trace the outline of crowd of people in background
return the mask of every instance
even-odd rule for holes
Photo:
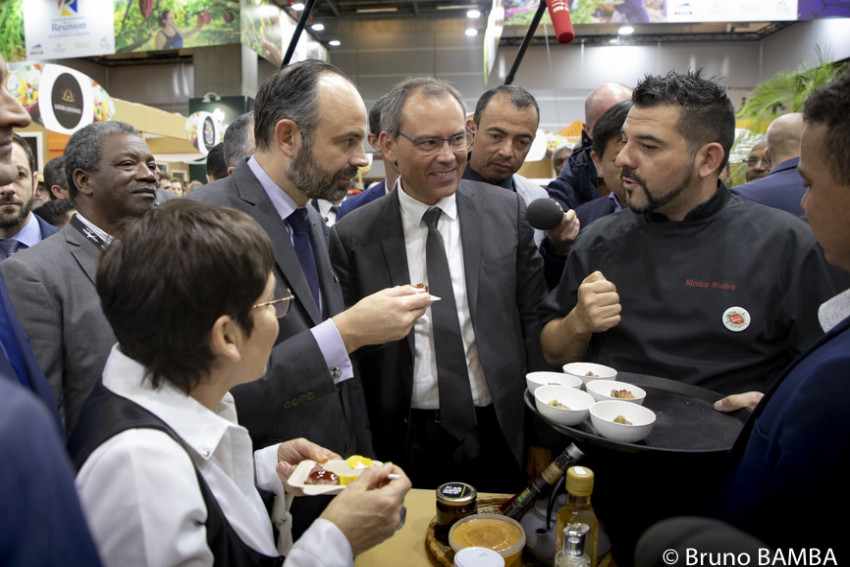
[[[662,550],[694,545],[693,532],[721,529],[738,535],[740,549],[807,547],[849,553],[840,522],[815,521],[849,504],[841,475],[850,463],[849,399],[844,393],[850,369],[850,224],[850,72],[812,94],[802,111],[776,117],[746,159],[746,184],[727,187],[736,111],[722,86],[694,71],[647,76],[632,86],[606,82],[587,95],[581,142],[552,152],[553,179],[544,187],[519,174],[541,121],[536,99],[520,86],[502,86],[484,92],[470,115],[452,84],[425,76],[395,84],[369,111],[351,78],[329,63],[305,61],[284,67],[260,86],[253,111],[236,119],[207,156],[205,184],[168,173],[134,127],[120,122],[97,122],[73,133],[63,153],[38,170],[31,149],[15,132],[30,119],[4,88],[0,94],[0,344],[0,496],[7,511],[0,520],[0,563],[14,565],[353,565],[354,556],[392,536],[404,519],[404,496],[411,487],[430,488],[460,478],[482,491],[515,493],[543,470],[564,442],[524,404],[525,374],[576,361],[595,361],[626,371],[669,378],[718,392],[717,412],[753,412],[711,490],[718,524],[670,523],[651,529],[640,543],[620,539],[620,556],[646,566],[661,561]],[[392,462],[368,470],[337,497],[301,498],[290,477],[300,461],[344,458],[356,453]],[[384,159],[386,178],[357,196],[352,190],[368,144]],[[531,227],[528,206],[552,198],[561,208],[547,227]],[[182,35],[166,17],[157,41],[177,42]]]

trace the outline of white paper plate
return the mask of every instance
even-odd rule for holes
[[[305,460],[300,462],[293,473],[291,474],[288,482],[291,486],[299,488],[303,491],[305,495],[335,495],[342,491],[345,486],[341,485],[325,485],[305,484],[307,477],[316,464],[320,464],[324,469],[332,472],[340,476],[358,476],[365,468],[352,469],[345,460],[330,460],[324,463],[318,463],[312,460]],[[381,465],[383,462],[372,460],[372,466]]]

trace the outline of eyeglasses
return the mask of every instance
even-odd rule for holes
[[[292,301],[294,297],[290,292],[289,296],[254,305],[251,307],[255,309],[270,306],[274,307],[276,317],[279,319],[284,318],[288,313],[290,309]]]
[[[753,167],[757,166],[760,162],[769,167],[771,163],[769,159],[766,159],[762,157],[753,157],[748,159],[744,161],[748,167]]]
[[[399,135],[411,141],[420,152],[427,154],[433,154],[439,152],[442,148],[444,142],[448,142],[449,146],[453,152],[467,151],[473,139],[474,132],[467,127],[465,132],[454,135],[448,138],[431,137],[427,136],[426,137],[414,138],[400,131]]]

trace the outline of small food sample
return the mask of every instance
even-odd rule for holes
[[[619,415],[613,419],[614,424],[615,423],[627,425],[633,425],[633,423],[627,420],[624,416],[620,415]]]
[[[429,288],[427,284],[423,283],[419,283],[415,284],[410,284],[412,287],[425,290],[427,292]]]
[[[340,485],[340,477],[336,474],[328,470],[324,469],[321,465],[317,464],[312,468],[304,482],[305,484],[314,485]]]
[[[555,399],[554,399],[550,401],[549,400],[548,405],[556,408],[570,410],[571,408]]]
[[[584,375],[587,377],[599,378],[601,376],[590,371],[586,371],[588,372]]]
[[[614,389],[611,390],[611,397],[615,398],[624,399],[636,399],[632,392],[625,388],[620,390]]]

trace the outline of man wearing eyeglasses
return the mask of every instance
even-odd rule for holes
[[[460,96],[450,84],[433,78],[412,78],[393,87],[382,110],[380,145],[385,158],[396,165],[401,175],[394,192],[348,214],[331,231],[331,255],[348,303],[388,286],[427,283],[436,299],[409,335],[378,350],[359,353],[356,359],[364,382],[376,453],[403,466],[417,487],[429,488],[461,478],[483,491],[515,491],[525,483],[519,467],[524,461],[524,374],[545,367],[537,335],[539,329],[536,308],[545,291],[541,259],[534,246],[533,231],[524,219],[525,205],[517,195],[480,182],[461,179],[471,141]]]
[[[732,192],[752,201],[783,210],[801,217],[803,212],[800,202],[806,190],[802,178],[797,169],[800,158],[800,150],[803,127],[803,119],[801,113],[789,113],[776,118],[767,128],[767,146],[765,158],[776,165],[764,176],[733,188]]]

